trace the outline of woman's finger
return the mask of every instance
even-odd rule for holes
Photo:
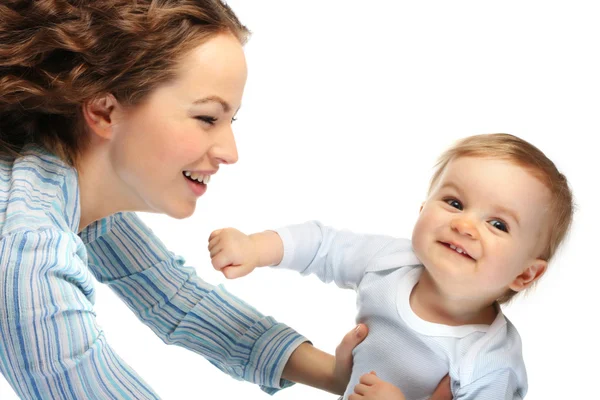
[[[335,352],[336,368],[340,371],[340,375],[346,377],[346,383],[349,381],[353,365],[353,357],[352,353],[355,347],[362,342],[368,333],[368,329],[366,325],[362,324],[359,324],[351,331],[345,335],[341,342],[337,347]]]
[[[453,397],[451,389],[451,381],[449,375],[446,375],[440,382],[432,395],[431,400],[452,400]]]

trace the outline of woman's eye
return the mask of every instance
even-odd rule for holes
[[[210,125],[214,125],[217,120],[217,118],[209,116],[199,116],[194,118],[196,118],[196,119],[206,123]]]
[[[503,221],[495,219],[488,222],[494,227],[500,230],[508,233],[508,229],[507,225]]]
[[[446,199],[445,202],[451,206],[459,210],[462,210],[463,208],[462,204],[458,200],[454,199]]]
[[[231,121],[232,123],[238,120],[237,119],[236,117],[232,117]]]

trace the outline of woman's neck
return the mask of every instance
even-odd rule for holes
[[[99,144],[91,144],[83,153],[79,159],[77,166],[79,186],[80,208],[81,212],[80,216],[79,233],[89,225],[94,222],[121,211],[128,211],[132,210],[127,204],[126,200],[125,189],[114,170],[111,164],[106,147]]]

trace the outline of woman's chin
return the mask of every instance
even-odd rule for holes
[[[195,211],[196,206],[195,202],[192,204],[180,204],[175,206],[170,209],[162,212],[170,217],[177,219],[184,219],[192,216]]]

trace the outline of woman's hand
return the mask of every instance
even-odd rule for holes
[[[335,353],[334,381],[334,385],[338,390],[334,393],[342,394],[344,393],[349,382],[351,376],[353,365],[353,355],[352,353],[355,347],[366,338],[368,331],[367,325],[362,324],[358,324],[354,330],[345,335],[341,342],[337,347]]]
[[[446,375],[439,383],[430,400],[452,400],[453,396],[451,390],[451,383],[449,375]]]
[[[340,395],[344,393],[348,384],[351,374],[353,363],[353,357],[352,352],[355,347],[364,340],[368,332],[366,325],[360,324],[354,329],[345,335],[342,341],[337,347],[335,357],[320,350],[307,343],[301,344],[292,354],[283,371],[282,378],[307,385]]]

